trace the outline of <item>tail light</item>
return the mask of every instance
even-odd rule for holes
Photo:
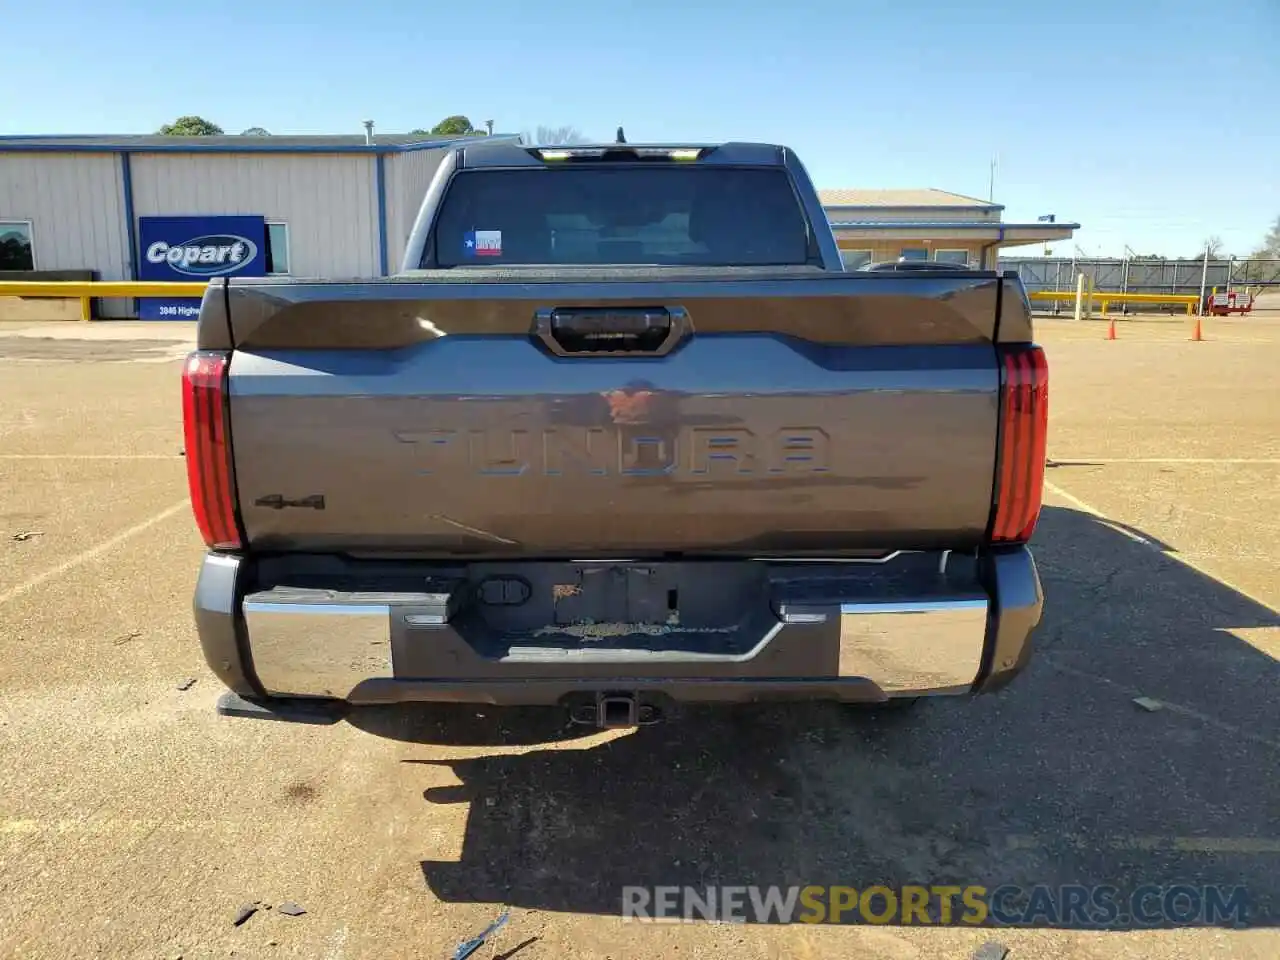
[[[196,522],[207,545],[215,549],[236,549],[242,544],[235,513],[235,495],[231,471],[227,403],[227,371],[229,356],[222,352],[196,351],[188,357],[183,373],[183,416],[186,460],[191,502]]]
[[[990,539],[996,543],[1023,543],[1030,539],[1037,523],[1042,503],[1045,465],[1048,399],[1048,370],[1043,350],[1035,345],[998,346],[1002,366],[1001,373],[1000,426],[996,475],[995,507]]]

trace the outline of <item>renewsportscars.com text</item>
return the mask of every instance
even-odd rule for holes
[[[1125,892],[1114,886],[1061,885],[1057,886],[906,885],[901,887],[795,886],[623,887],[622,914],[625,919],[659,922],[850,923],[962,926],[1064,926],[1101,929],[1135,926],[1246,926],[1248,902],[1245,888],[1178,884],[1150,884]]]

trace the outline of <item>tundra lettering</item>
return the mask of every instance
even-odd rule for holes
[[[827,433],[819,428],[787,427],[762,437],[745,428],[693,428],[673,434],[625,432],[598,427],[549,428],[536,435],[521,429],[435,430],[420,433],[396,431],[395,439],[418,448],[423,475],[452,470],[488,476],[522,476],[532,469],[544,476],[561,476],[572,472],[591,476],[667,474],[785,474],[826,472],[829,443]]]

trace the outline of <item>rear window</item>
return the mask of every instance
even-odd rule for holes
[[[808,223],[787,174],[783,169],[672,165],[668,166],[571,166],[547,169],[488,170],[458,173],[450,185],[437,221],[434,239],[435,267],[469,266],[635,264],[711,266],[802,265],[810,261]]]

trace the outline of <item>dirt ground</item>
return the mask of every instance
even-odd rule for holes
[[[1190,342],[1184,321],[1120,321],[1117,341],[1104,341],[1101,323],[1042,322],[1053,377],[1047,503],[1035,542],[1048,603],[1033,665],[999,696],[928,702],[915,712],[876,719],[825,705],[693,712],[682,724],[582,736],[543,714],[468,708],[360,711],[335,724],[306,726],[216,717],[218,686],[204,666],[191,628],[190,595],[202,547],[187,508],[176,375],[192,329],[182,324],[0,325],[0,957],[446,958],[509,905],[511,922],[477,958],[969,958],[987,940],[1010,948],[1010,958],[1267,958],[1280,955],[1280,317],[1205,322],[1206,342]],[[908,884],[1244,884],[1249,897],[1248,929],[1125,924],[1093,932],[1047,921],[1030,928],[626,924],[619,915],[623,884]],[[236,909],[258,900],[265,907],[237,928]],[[1141,695],[1165,704],[1154,713],[1133,705]],[[279,912],[288,899],[306,907],[298,918]]]

